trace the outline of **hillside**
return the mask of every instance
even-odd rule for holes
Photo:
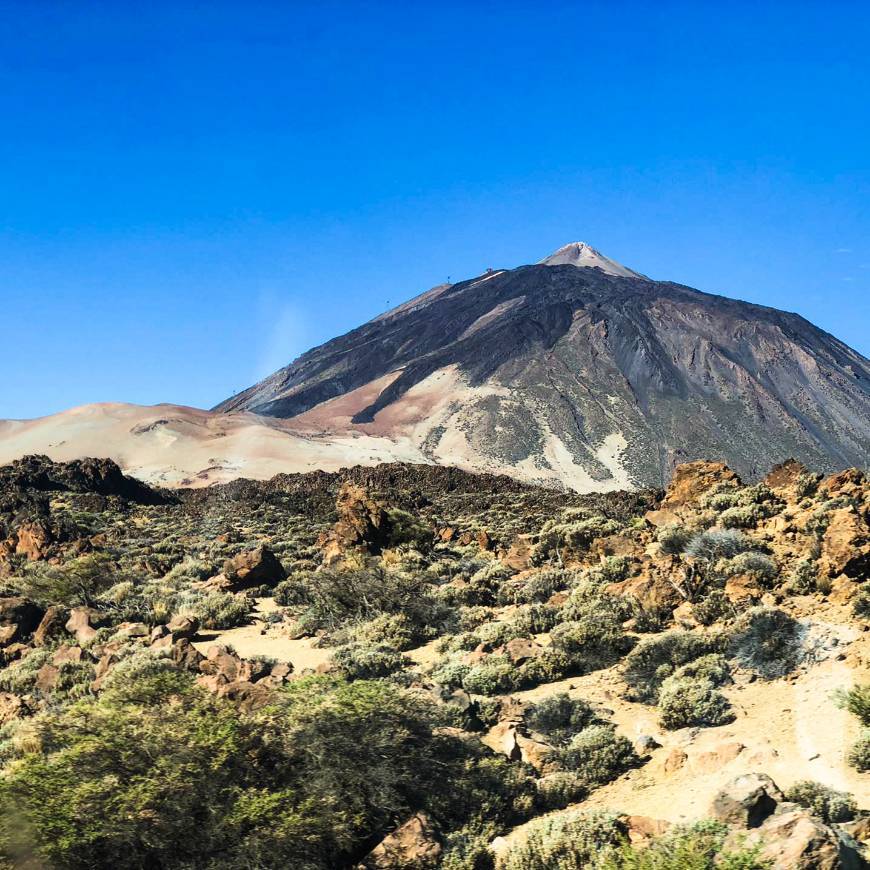
[[[512,474],[531,481],[561,483],[582,491],[664,485],[678,462],[715,457],[751,479],[790,455],[825,471],[870,464],[870,361],[795,314],[712,295],[673,283],[651,280],[602,255],[584,243],[572,243],[535,265],[495,271],[457,284],[442,285],[307,353],[261,382],[218,405],[217,411],[247,411],[286,420],[297,429],[327,438],[352,433],[386,439],[419,451],[428,461]]]

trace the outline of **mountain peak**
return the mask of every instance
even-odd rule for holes
[[[539,264],[552,266],[561,265],[572,265],[578,267],[596,267],[608,274],[621,277],[630,277],[645,278],[645,276],[626,267],[602,254],[586,242],[577,241],[566,244],[547,257],[539,261]]]

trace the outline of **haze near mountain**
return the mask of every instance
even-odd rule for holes
[[[307,353],[259,383],[218,405],[217,412],[247,411],[284,420],[295,429],[319,438],[356,435],[388,440],[419,453],[427,461],[510,473],[526,479],[561,483],[582,490],[663,484],[675,463],[696,458],[721,459],[748,478],[792,455],[818,470],[870,465],[870,361],[798,315],[705,293],[678,284],[652,280],[604,256],[585,243],[575,241],[534,265],[492,272],[452,285],[442,285]]]

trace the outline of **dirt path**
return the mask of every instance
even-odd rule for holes
[[[736,721],[719,727],[668,731],[659,727],[657,709],[626,701],[621,695],[624,687],[617,668],[516,693],[521,699],[536,700],[562,690],[602,707],[621,733],[633,740],[641,734],[651,734],[661,745],[646,764],[594,792],[586,801],[570,809],[605,810],[653,817],[674,822],[690,822],[707,816],[713,797],[730,779],[747,772],[766,772],[784,789],[801,780],[810,779],[853,794],[860,808],[870,808],[870,775],[859,773],[847,765],[847,752],[861,731],[856,719],[834,703],[834,692],[870,680],[865,656],[853,652],[865,646],[864,637],[841,651],[789,678],[766,682],[761,680],[723,688],[736,712]],[[494,843],[497,852],[523,836],[524,825]]]
[[[262,617],[279,609],[273,598],[262,598],[257,600],[251,624],[221,631],[201,631],[192,644],[203,654],[207,653],[208,648],[216,644],[232,646],[243,659],[261,656],[292,664],[296,673],[308,668],[313,669],[331,659],[332,650],[313,647],[311,638],[293,639],[288,636],[286,626],[279,623],[272,625],[264,621]]]

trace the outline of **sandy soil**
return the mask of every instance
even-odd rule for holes
[[[307,668],[313,669],[329,661],[333,650],[315,648],[311,638],[295,639],[288,637],[286,627],[279,624],[274,626],[267,624],[259,617],[277,609],[273,598],[257,599],[254,618],[251,624],[222,631],[202,631],[192,643],[201,653],[206,654],[209,648],[215,644],[232,646],[242,659],[262,656],[292,664],[296,674]]]
[[[860,808],[870,808],[870,778],[847,765],[845,756],[861,730],[855,718],[835,705],[834,692],[870,679],[867,654],[870,638],[847,629],[845,612],[834,608],[823,615],[838,621],[816,623],[821,628],[844,637],[845,642],[822,653],[826,659],[805,666],[787,679],[743,681],[738,673],[735,684],[722,688],[734,707],[735,721],[719,727],[666,731],[659,726],[657,708],[625,701],[619,667],[517,693],[517,697],[534,701],[561,690],[599,706],[622,734],[633,740],[649,734],[661,745],[647,763],[594,792],[585,802],[570,809],[603,810],[648,816],[673,822],[687,822],[706,817],[715,794],[732,778],[748,772],[767,772],[783,790],[800,780],[814,780],[854,795]],[[495,844],[498,851],[523,834],[523,825]]]

